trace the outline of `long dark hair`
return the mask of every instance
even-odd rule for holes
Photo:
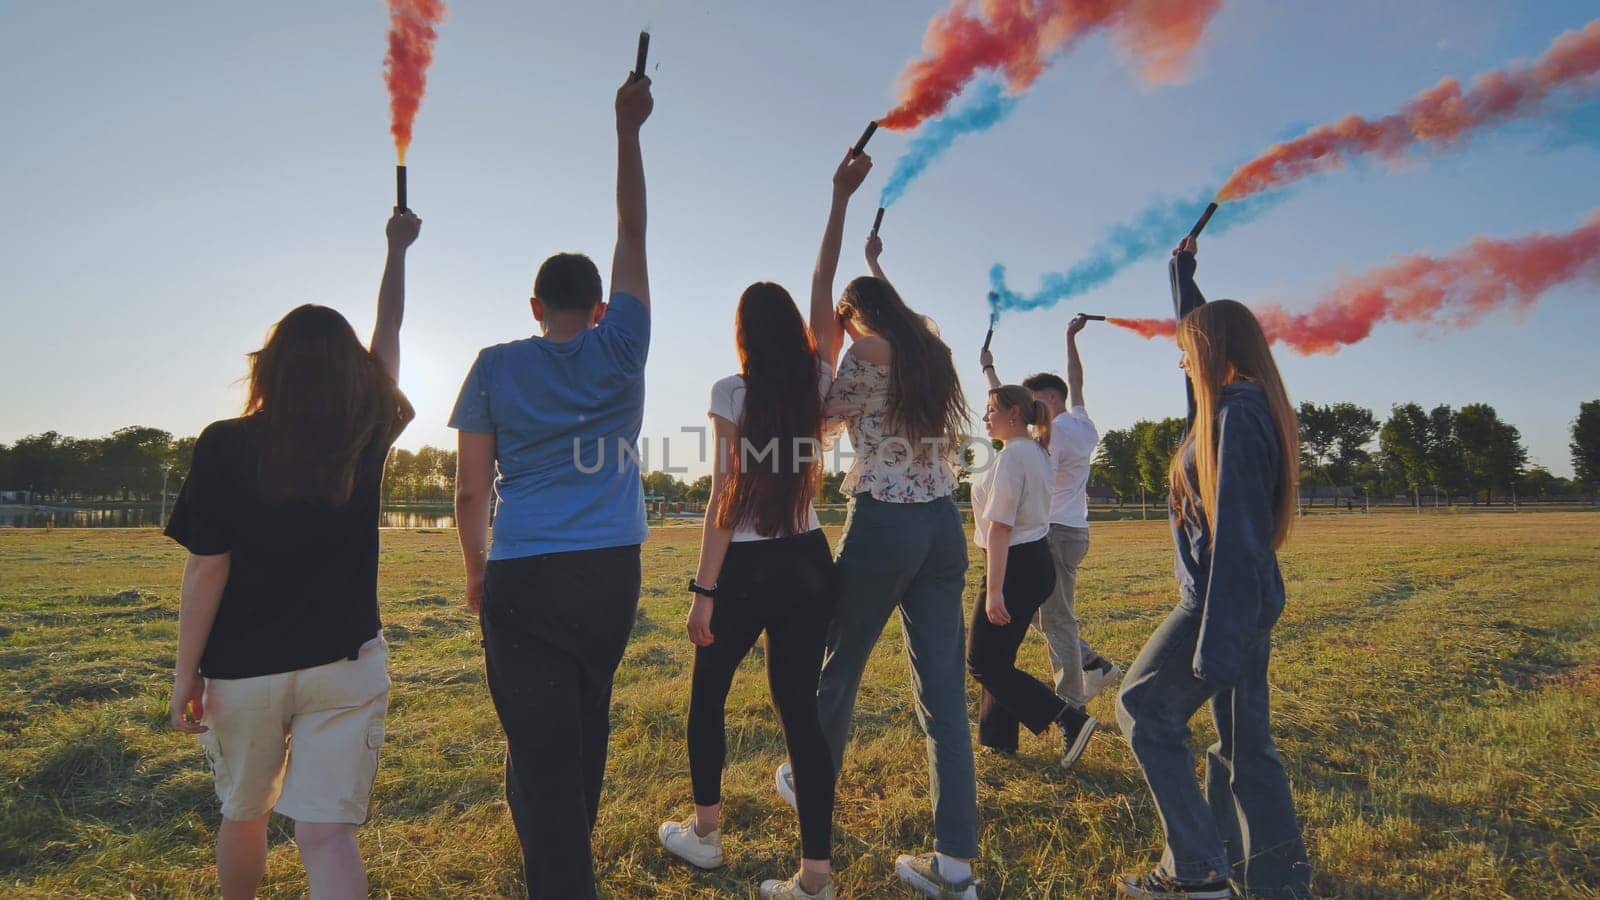
[[[249,395],[243,412],[265,425],[259,469],[263,497],[270,502],[316,501],[340,506],[351,497],[360,460],[376,438],[392,438],[411,417],[410,405],[375,357],[361,343],[343,315],[328,307],[308,304],[295,308],[274,326],[263,348],[250,354]]]
[[[736,313],[736,344],[746,392],[739,427],[742,447],[729,448],[735,463],[729,489],[723,492],[715,517],[719,527],[734,528],[747,524],[767,538],[799,534],[807,524],[806,511],[816,489],[822,412],[816,345],[790,294],[780,285],[760,281],[748,287],[741,296]]]
[[[924,451],[923,439],[944,439],[953,447],[962,441],[970,412],[949,350],[929,320],[909,309],[892,286],[883,279],[865,276],[853,279],[845,288],[838,307],[841,316],[856,317],[865,328],[889,341],[892,357],[887,424],[911,443],[915,455]]]

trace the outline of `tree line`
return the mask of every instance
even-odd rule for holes
[[[1440,405],[1427,410],[1417,403],[1396,404],[1381,423],[1372,411],[1352,403],[1301,404],[1298,411],[1302,456],[1302,493],[1316,503],[1314,488],[1351,488],[1356,496],[1384,498],[1405,496],[1418,503],[1427,495],[1489,503],[1514,495],[1527,498],[1581,495],[1600,488],[1600,400],[1582,402],[1569,430],[1574,478],[1556,477],[1541,466],[1529,466],[1519,430],[1488,404]],[[173,493],[188,471],[195,440],[152,427],[130,426],[98,438],[69,438],[51,430],[0,445],[0,491],[31,491],[39,501],[150,501],[159,498],[164,475]],[[1167,466],[1183,435],[1184,420],[1169,417],[1104,432],[1092,464],[1090,485],[1112,488],[1124,502],[1167,494]],[[396,448],[387,459],[384,488],[386,503],[444,502],[453,498],[456,451],[425,446],[415,452]],[[659,470],[643,475],[645,494],[670,502],[703,503],[710,499],[710,475],[686,482]],[[819,479],[818,501],[842,504],[842,472],[829,472]],[[957,499],[967,499],[965,483]]]

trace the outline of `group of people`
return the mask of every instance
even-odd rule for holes
[[[969,622],[963,611],[968,536],[953,498],[970,416],[950,348],[884,277],[876,235],[866,245],[870,274],[834,291],[847,205],[873,163],[852,151],[838,165],[806,319],[783,286],[759,281],[741,294],[734,314],[739,371],[713,384],[708,413],[716,435],[713,480],[686,628],[695,650],[686,732],[694,811],[657,830],[666,851],[703,869],[723,865],[720,812],[725,702],[737,667],[764,632],[769,686],[789,751],[773,785],[798,814],[802,858],[794,875],[760,884],[762,897],[830,898],[834,798],[862,674],[888,618],[898,610],[928,754],[934,850],[896,859],[900,880],[928,898],[976,898],[979,816],[965,676],[982,686],[977,740],[997,753],[1015,753],[1021,726],[1037,734],[1059,729],[1065,766],[1076,761],[1100,725],[1084,705],[1120,672],[1079,636],[1072,596],[1089,540],[1085,483],[1098,436],[1084,406],[1077,318],[1067,328],[1067,380],[1047,373],[1004,385],[986,349],[979,361],[990,388],[981,421],[1002,449],[973,476],[972,508],[985,571]],[[406,254],[422,223],[402,209],[387,224],[388,252],[369,346],[335,310],[307,304],[288,313],[251,358],[245,415],[206,427],[166,531],[186,549],[171,722],[203,743],[222,806],[216,853],[223,897],[253,897],[265,871],[269,812],[290,816],[314,899],[367,895],[355,830],[367,817],[390,690],[377,599],[379,499],[385,457],[414,412],[397,386]],[[467,375],[449,422],[459,435],[456,509],[469,607],[479,615],[490,695],[506,736],[506,792],[530,897],[595,897],[591,839],[604,784],[612,684],[636,616],[647,527],[637,454],[651,325],[641,128],[653,108],[649,78],[632,77],[616,93],[618,232],[608,293],[588,256],[558,253],[539,266],[530,306],[541,333],[481,350]],[[1304,896],[1310,875],[1285,776],[1268,729],[1267,663],[1284,592],[1275,557],[1292,521],[1298,454],[1293,413],[1258,323],[1241,303],[1205,300],[1193,283],[1196,246],[1189,238],[1174,251],[1172,279],[1191,425],[1171,465],[1172,515],[1181,601],[1126,673],[1116,716],[1147,779],[1166,833],[1166,852],[1154,870],[1118,879],[1125,893],[1148,897]],[[813,510],[823,445],[845,432],[854,454],[840,489],[851,498],[836,557]],[[1209,750],[1205,792],[1195,780],[1187,720],[1209,701],[1221,740]],[[1048,641],[1053,686],[1019,670],[1016,657],[1031,623]]]

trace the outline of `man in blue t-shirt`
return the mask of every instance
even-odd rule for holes
[[[456,513],[467,578],[466,603],[479,614],[492,699],[507,736],[506,795],[522,849],[529,897],[587,898],[596,896],[590,838],[597,815],[607,750],[611,685],[632,627],[640,591],[640,547],[647,534],[636,443],[642,424],[650,319],[645,242],[646,202],[639,132],[653,105],[648,77],[622,85],[616,96],[618,234],[613,260],[610,302],[603,305],[599,272],[588,256],[564,253],[547,258],[537,273],[531,305],[542,334],[482,350],[465,380],[449,424],[459,432]],[[499,498],[491,548],[488,535],[490,490]]]

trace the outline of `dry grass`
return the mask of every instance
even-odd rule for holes
[[[1551,514],[1309,517],[1284,558],[1290,593],[1273,667],[1276,728],[1307,834],[1319,893],[1338,896],[1596,896],[1600,875],[1600,515]],[[0,892],[13,896],[194,896],[215,894],[210,835],[218,820],[208,772],[196,744],[164,727],[181,553],[151,530],[0,532]],[[398,897],[519,896],[516,843],[501,796],[501,737],[486,693],[475,623],[460,605],[453,532],[386,532],[381,587],[395,690],[371,823],[361,833],[375,893]],[[669,861],[653,839],[657,822],[687,813],[689,788],[683,736],[691,653],[679,627],[688,599],[679,589],[695,565],[696,529],[659,528],[646,549],[645,597],[616,692],[610,782],[594,841],[603,887],[617,897],[747,895],[759,879],[791,872],[799,843],[794,815],[769,789],[782,742],[754,653],[728,702],[729,763],[725,792],[727,869],[707,875]],[[1109,874],[1150,864],[1160,849],[1156,816],[1124,743],[1100,736],[1071,775],[1053,768],[1051,741],[1026,736],[1018,759],[979,756],[985,896],[1104,896]],[[898,626],[890,624],[868,673],[839,797],[835,862],[845,896],[897,896],[891,856],[931,844],[925,756],[911,710]],[[1078,598],[1086,632],[1099,648],[1125,665],[1173,602],[1168,541],[1163,523],[1097,523]],[[298,897],[306,889],[288,829],[276,821],[265,895]],[[1043,646],[1031,638],[1025,657],[1042,674]],[[1209,723],[1199,719],[1196,741],[1211,740]],[[1109,719],[1109,697],[1092,708]]]

